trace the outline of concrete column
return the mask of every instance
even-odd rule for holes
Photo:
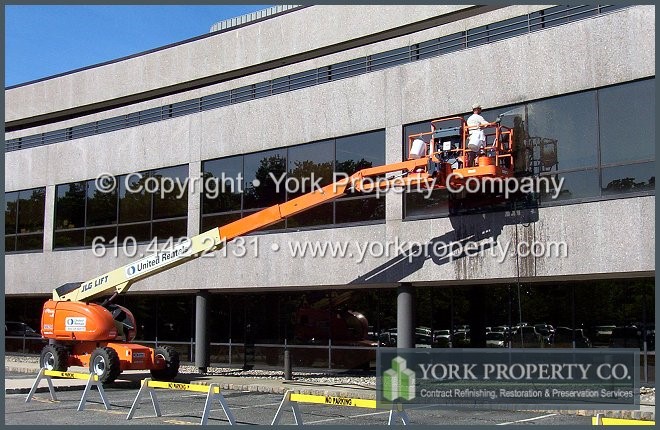
[[[56,189],[55,185],[48,185],[46,188],[45,202],[44,221],[44,227],[43,252],[52,251],[53,247],[53,240],[55,217],[55,207]]]
[[[190,177],[188,192],[188,220],[187,227],[188,237],[194,236],[200,233],[201,207],[201,196],[204,191],[201,179],[201,161],[194,161],[189,163],[189,179]]]
[[[414,302],[413,287],[408,283],[402,283],[397,289],[397,348],[414,348]]]
[[[195,364],[201,373],[205,373],[210,363],[210,355],[209,350],[210,342],[207,329],[208,323],[208,310],[209,292],[206,290],[202,290],[197,293],[196,298],[195,321]]]

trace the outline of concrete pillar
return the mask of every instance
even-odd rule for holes
[[[210,342],[207,329],[208,323],[208,310],[209,292],[206,290],[202,290],[197,293],[196,298],[195,321],[195,364],[201,373],[205,373],[210,363],[210,355],[209,350]]]
[[[397,289],[397,348],[414,348],[415,343],[414,330],[414,298],[412,285],[408,283],[402,283]]]
[[[203,185],[200,179],[201,175],[201,162],[197,161],[189,162],[189,179],[190,177],[188,192],[188,221],[187,226],[188,238],[200,234],[201,206],[201,197],[203,190]]]
[[[46,188],[45,202],[44,225],[43,250],[45,252],[52,251],[53,247],[53,240],[55,217],[55,210],[56,188],[54,185],[48,185]]]

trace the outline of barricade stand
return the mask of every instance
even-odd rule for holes
[[[156,393],[155,388],[160,388],[184,391],[190,391],[204,393],[208,393],[206,398],[205,405],[200,424],[206,426],[214,398],[219,402],[230,424],[235,426],[236,420],[220,390],[218,384],[214,383],[207,385],[154,381],[149,378],[142,380],[141,386],[128,414],[126,419],[129,420],[133,418],[136,409],[138,408],[140,399],[144,394],[149,393],[156,416],[158,417],[162,416]]]
[[[103,387],[99,380],[97,375],[93,373],[87,374],[49,370],[41,368],[26,399],[26,403],[30,402],[36,391],[41,380],[44,379],[47,381],[52,402],[57,400],[51,377],[56,377],[74,379],[87,380],[87,382],[77,409],[77,411],[83,411],[90,391],[93,386],[96,386],[97,388],[106,410],[110,409],[109,404],[106,399]]]
[[[297,394],[289,390],[285,394],[272,421],[271,425],[278,425],[285,410],[289,407],[291,407],[296,425],[303,425],[303,419],[298,404],[303,403],[324,404],[336,406],[348,406],[375,409],[377,408],[376,400],[349,398],[329,396]],[[392,405],[392,407],[389,412],[388,425],[392,425],[397,418],[401,419],[404,426],[410,423],[408,415],[403,409],[402,404]]]

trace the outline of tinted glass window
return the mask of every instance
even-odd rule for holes
[[[18,196],[18,192],[12,192],[8,193],[5,193],[5,234],[16,234],[17,210],[18,212],[17,204]]]
[[[332,183],[333,177],[333,170],[334,148],[333,141],[322,141],[290,148],[288,152],[288,175],[289,191],[287,199],[290,200],[301,195],[314,191],[317,187],[321,187]]]
[[[653,191],[655,183],[655,162],[645,163],[605,168],[602,169],[602,180],[603,194],[606,195]]]
[[[152,180],[159,185],[153,195],[153,219],[159,219],[183,216],[187,216],[188,200],[188,165],[181,165],[152,171]],[[150,187],[149,191],[155,188]]]
[[[385,199],[382,195],[380,198],[371,197],[356,199],[348,199],[340,200],[335,203],[335,222],[339,224],[341,223],[364,222],[380,220],[385,220]]]
[[[79,247],[84,245],[84,229],[79,229],[81,230],[62,231],[54,233],[53,242],[53,248]]]
[[[56,188],[56,212],[55,229],[71,229],[84,227],[85,223],[85,210],[86,188],[86,182],[76,182],[71,184],[59,185]]]
[[[119,223],[124,223],[144,221],[151,219],[151,194],[147,193],[145,189],[145,183],[149,177],[149,173],[144,172],[132,174],[118,177],[119,189]]]
[[[39,188],[37,189],[21,191],[19,194],[18,209],[19,207],[18,218],[18,233],[38,232],[43,231],[44,223],[45,201],[45,188]]]
[[[283,184],[286,177],[286,150],[280,149],[252,154],[244,155],[244,209],[261,208],[284,202],[286,197],[286,192]]]
[[[202,211],[206,214],[225,211],[241,210],[241,189],[243,185],[242,177],[243,165],[243,156],[237,156],[203,162],[202,167],[203,186],[202,203],[203,206]]]
[[[385,164],[385,131],[382,130],[363,134],[343,137],[336,139],[336,164],[335,171],[345,173],[350,175],[361,169],[379,166]]]
[[[527,104],[528,114],[528,126],[530,137],[534,137],[557,140],[557,170],[565,170],[598,165],[597,146],[597,124],[596,91],[591,91],[531,103]]]
[[[87,226],[98,226],[102,225],[113,224],[117,222],[117,193],[116,188],[109,192],[104,192],[96,188],[95,180],[91,180],[87,182]]]
[[[601,144],[601,163],[607,164],[654,159],[655,149],[655,80],[653,79],[601,89],[599,93],[600,140]]]
[[[86,230],[85,237],[85,246],[92,246],[96,243],[97,244],[103,244],[106,246],[110,246],[109,243],[112,239],[116,237],[116,233],[117,227],[113,225],[112,227],[90,228]]]
[[[554,177],[554,182],[548,182],[549,186],[549,191],[544,187],[540,187],[541,201],[544,203],[550,203],[559,202],[563,200],[588,199],[600,197],[598,169],[548,175],[544,175],[544,177]],[[558,192],[552,186],[552,184],[560,184],[561,179],[564,181]]]
[[[333,203],[329,202],[305,211],[297,215],[290,217],[286,220],[286,228],[295,228],[311,226],[328,225],[333,223]]]

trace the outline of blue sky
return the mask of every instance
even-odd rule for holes
[[[81,5],[59,6],[51,5],[13,6],[5,5],[5,87],[22,83],[133,54],[208,33],[213,23],[269,7],[269,5],[210,5],[194,6],[172,5],[91,6]]]

